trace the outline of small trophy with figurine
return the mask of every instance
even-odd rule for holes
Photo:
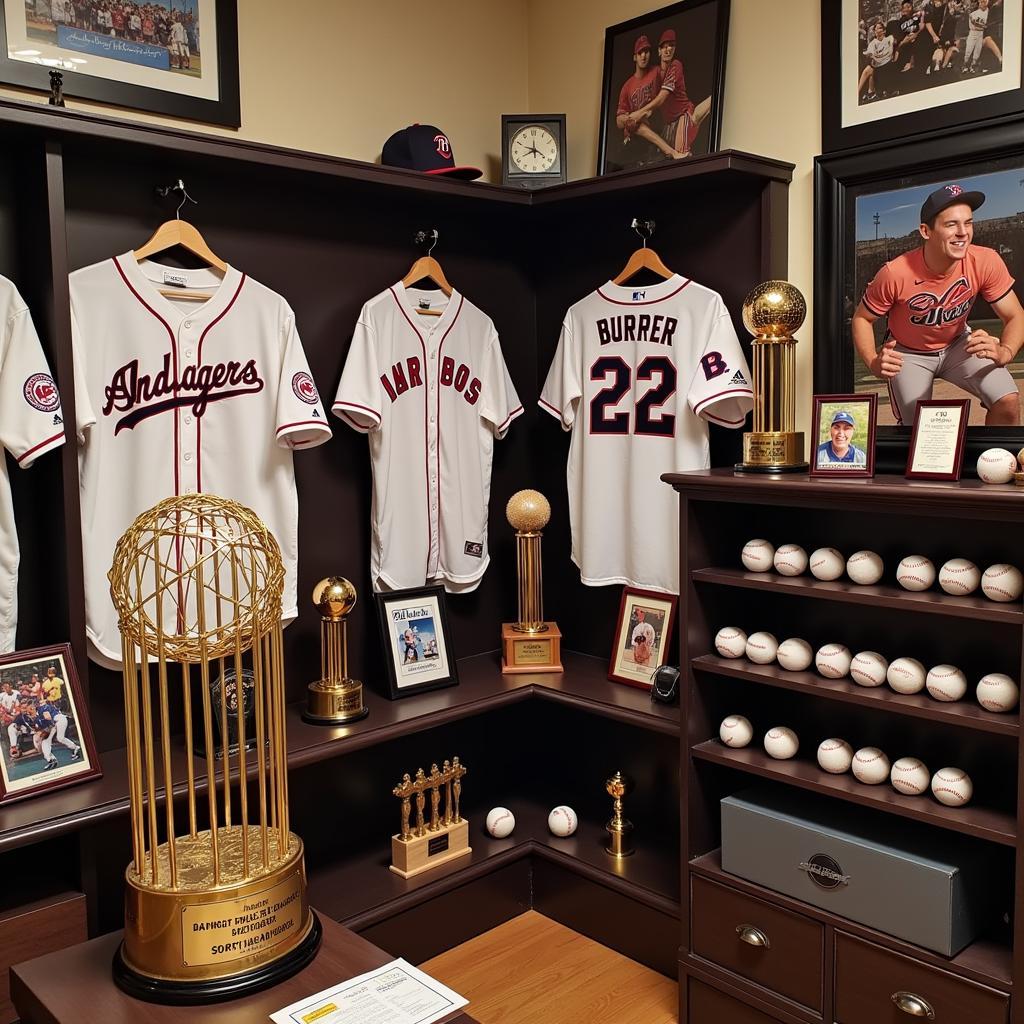
[[[338,726],[357,721],[367,716],[368,710],[363,701],[363,686],[360,681],[349,677],[347,649],[347,618],[356,604],[357,594],[351,582],[341,576],[331,576],[320,581],[313,590],[312,601],[321,615],[321,678],[308,685],[308,706],[302,713],[304,719],[313,724]]]
[[[634,825],[623,816],[622,799],[629,789],[627,779],[618,771],[606,781],[606,791],[613,799],[613,815],[605,827],[610,836],[605,849],[608,854],[618,859],[630,856],[634,851],[631,835]]]

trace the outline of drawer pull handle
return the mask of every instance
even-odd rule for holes
[[[752,946],[760,948],[770,948],[770,942],[766,934],[760,929],[754,926],[747,924],[743,924],[736,927],[736,931],[740,940]]]
[[[913,993],[905,991],[898,991],[892,994],[891,999],[898,1009],[912,1017],[925,1018],[929,1020],[935,1020],[935,1012],[931,1005],[923,998]]]

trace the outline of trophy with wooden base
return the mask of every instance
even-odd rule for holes
[[[549,522],[551,510],[547,499],[536,490],[522,490],[511,496],[506,509],[507,521],[516,529],[518,597],[518,622],[502,624],[502,673],[526,673],[563,672],[560,656],[561,633],[555,622],[544,621],[542,591],[541,546],[542,529]]]
[[[471,853],[468,837],[469,822],[460,815],[461,781],[468,771],[455,756],[451,761],[445,760],[441,769],[433,763],[429,775],[419,768],[413,778],[406,772],[400,784],[393,789],[393,794],[401,800],[401,831],[392,837],[392,863],[389,869],[406,879]],[[429,822],[425,810],[428,797],[430,801]],[[442,795],[445,804],[441,810]]]

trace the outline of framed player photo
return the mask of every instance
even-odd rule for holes
[[[599,175],[659,165],[719,150],[730,0],[686,0],[606,29],[597,171]]]
[[[653,687],[653,676],[657,669],[666,663],[673,634],[672,630],[678,598],[674,595],[626,587],[623,591],[609,671],[609,679],[648,690]]]
[[[966,433],[970,404],[969,400],[930,400],[918,402],[914,422],[905,476],[909,479],[959,480],[961,475]]]
[[[392,700],[457,684],[457,668],[451,645],[444,592],[442,585],[376,594],[376,600],[389,686],[389,695]]]
[[[4,732],[0,749],[0,804],[23,799],[101,776],[99,761],[70,645],[60,645],[13,652],[0,658],[0,719]]]
[[[809,470],[810,476],[840,476],[858,478],[874,476],[874,456],[877,402],[877,396],[873,394],[863,395],[849,394],[845,395],[815,395],[813,399],[813,414],[812,437],[814,446]]]
[[[233,128],[240,125],[237,0],[71,0],[0,0],[0,83],[51,92],[50,71],[63,72],[63,95]]]

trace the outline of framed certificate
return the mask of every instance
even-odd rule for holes
[[[921,400],[917,404],[905,476],[909,479],[959,480],[961,473],[970,404],[970,400]]]

